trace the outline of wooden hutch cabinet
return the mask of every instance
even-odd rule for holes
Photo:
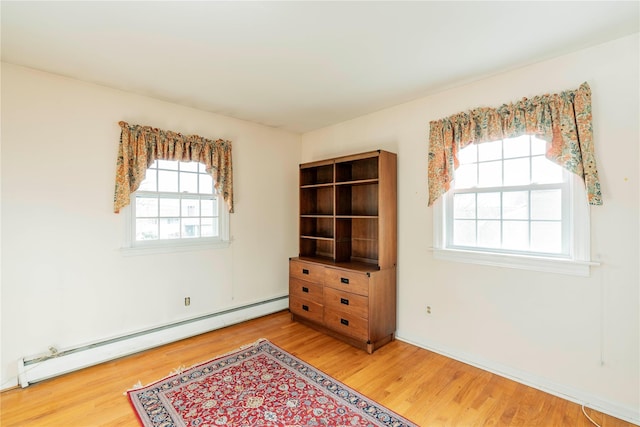
[[[289,260],[289,273],[290,309],[293,319],[350,343],[371,353],[376,349],[394,339],[396,324],[397,203],[397,165],[396,154],[380,150],[308,163],[300,164],[299,256]]]

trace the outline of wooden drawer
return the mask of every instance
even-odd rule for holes
[[[369,340],[368,329],[368,320],[353,315],[327,308],[326,307],[324,315],[324,320],[326,327],[345,335],[347,335],[360,340],[365,341]]]
[[[291,260],[289,263],[289,276],[299,279],[307,281],[321,284],[324,282],[325,274],[325,267],[322,265],[295,260]]]
[[[323,288],[322,284],[314,283],[298,279],[294,277],[289,277],[289,290],[290,296],[296,296],[300,298],[307,299],[317,303],[322,304],[323,302]]]
[[[363,296],[328,287],[324,291],[324,304],[327,309],[338,311],[366,319],[368,319],[368,297]]]
[[[289,308],[291,312],[297,315],[322,324],[323,318],[323,305],[316,302],[295,296],[290,296],[289,301]]]
[[[326,268],[325,275],[325,285],[337,289],[365,296],[369,295],[369,276],[365,273],[343,270],[332,268]]]

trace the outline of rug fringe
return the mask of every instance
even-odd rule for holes
[[[183,364],[171,371],[168,375],[169,376],[177,374],[180,374],[186,370],[186,368],[184,364]]]
[[[215,359],[221,358],[237,352],[245,350],[249,348],[255,347],[265,342],[270,342],[265,338],[260,338],[252,343],[244,345],[238,348],[223,354],[215,356],[213,359],[209,359],[203,362],[196,363],[186,369],[184,364],[175,369],[164,377],[157,380],[151,382],[143,386],[140,380],[129,389],[122,394],[128,395],[129,393],[148,386],[155,383],[165,380],[173,375],[180,374],[185,371],[203,364]]]
[[[135,390],[143,387],[141,380],[138,380],[132,387],[129,391],[131,390]],[[128,391],[126,391],[122,394],[126,396],[128,393]]]

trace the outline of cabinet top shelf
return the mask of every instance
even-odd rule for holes
[[[334,183],[309,184],[301,185],[300,188],[303,189],[309,189],[326,187],[330,187],[334,185],[338,186],[345,185],[343,186],[354,185],[358,185],[375,184],[380,181],[376,178],[372,179],[366,179],[347,181],[338,181]]]
[[[356,261],[351,261],[337,262],[333,260],[326,257],[308,257],[301,256],[289,258],[291,260],[309,261],[311,262],[318,263],[335,268],[343,269],[348,271],[353,270],[363,272],[369,272],[381,270],[380,269],[379,265]]]
[[[335,240],[331,237],[312,236],[310,235],[300,235],[300,238],[306,239],[319,240],[332,241]]]
[[[328,187],[332,187],[334,184],[333,182],[328,182],[330,183],[311,184],[307,184],[303,185],[300,186],[301,189],[314,188]]]
[[[346,181],[338,181],[334,184],[339,185],[355,185],[370,184],[374,184],[379,182],[380,181],[376,178],[371,178],[373,179],[365,179]]]

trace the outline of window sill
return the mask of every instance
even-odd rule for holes
[[[124,256],[131,256],[146,255],[193,251],[228,248],[232,242],[228,240],[210,240],[208,241],[193,241],[167,242],[147,244],[142,244],[135,246],[119,248],[120,253]]]
[[[441,260],[510,268],[547,272],[587,277],[590,275],[590,267],[601,265],[596,262],[565,259],[550,258],[518,255],[489,253],[459,250],[432,248],[434,254],[434,258]]]

